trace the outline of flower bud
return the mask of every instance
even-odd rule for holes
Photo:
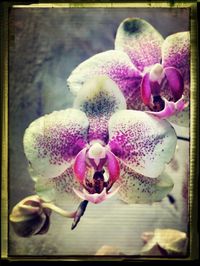
[[[14,230],[17,235],[23,237],[27,237],[38,234],[44,234],[48,231],[50,224],[50,218],[51,210],[42,207],[42,202],[43,202],[37,195],[33,195],[25,198],[16,205],[13,208],[9,218]]]

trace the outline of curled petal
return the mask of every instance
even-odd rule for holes
[[[26,129],[23,142],[24,142],[24,149],[26,156],[30,163],[32,168],[40,175],[51,178],[59,175],[62,173],[71,165],[72,161],[81,149],[83,149],[87,142],[87,132],[89,123],[87,118],[85,114],[79,110],[73,109],[66,109],[68,110],[57,111],[39,118],[30,124],[30,126]]]
[[[147,67],[155,64],[160,62],[161,56],[161,47],[163,42],[163,38],[156,30],[153,26],[146,21],[138,18],[128,18],[123,21],[118,28],[116,37],[115,42],[115,49],[122,51],[128,54],[132,61],[135,66],[141,71],[142,71]]]
[[[114,81],[109,78],[105,76],[97,76],[87,81],[77,95],[74,102],[74,108],[77,108],[86,113],[86,114],[89,119],[90,125],[88,134],[89,142],[92,140],[99,139],[103,141],[103,142],[107,142],[108,135],[107,134],[107,121],[113,113],[121,109],[126,109],[126,102],[124,97],[122,93],[117,86]]]
[[[86,152],[87,148],[85,148],[79,152],[75,159],[75,161],[73,167],[75,175],[75,176],[80,183],[82,184],[85,178],[86,170]]]
[[[185,102],[185,99],[183,95],[178,101],[174,103],[175,102],[166,101],[168,100],[164,99],[165,105],[164,109],[162,111],[156,112],[150,111],[146,111],[146,113],[151,114],[158,118],[163,119],[169,118],[177,114],[185,109],[188,105],[189,104]],[[180,121],[179,121],[180,123],[182,122]],[[178,124],[178,121],[177,122]]]
[[[143,101],[145,105],[149,105],[151,101],[151,89],[149,77],[149,73],[146,73],[143,78],[142,80],[141,87],[141,96]]]
[[[164,166],[172,159],[175,149],[177,140],[175,132],[172,126],[166,121],[158,119],[144,112],[129,110],[121,110],[112,116],[109,121],[109,137],[110,135],[109,147],[113,153],[140,174],[154,178],[159,176],[163,170]]]
[[[168,83],[170,87],[171,91],[173,97],[175,102],[179,100],[182,97],[184,89],[184,83],[183,78],[179,71],[179,70],[175,69],[177,68],[172,67],[168,67],[164,69],[165,74],[167,78]]]
[[[132,169],[131,167],[127,166],[124,162],[120,160],[120,179],[116,183],[120,185],[120,188],[118,194],[120,199],[129,204],[135,203],[142,204],[150,204],[154,202],[158,202],[162,200],[172,189],[174,185],[171,179],[166,173],[162,173],[159,177],[153,178],[139,174]]]
[[[114,154],[112,152],[108,151],[107,152],[107,166],[109,174],[109,176],[111,183],[114,183],[119,177],[120,172],[120,168],[118,160]]]
[[[92,203],[97,204],[102,202],[108,199],[117,193],[120,187],[118,185],[118,187],[113,190],[112,190],[108,192],[107,192],[105,187],[101,193],[98,193],[90,194],[84,189],[83,188],[83,192],[82,192],[78,190],[74,189],[74,191],[77,195],[79,197],[84,200],[86,200]]]
[[[173,34],[167,37],[164,42],[162,48],[162,58],[163,62],[162,63],[164,67],[173,67],[177,68],[180,72],[184,80],[184,94],[187,102],[189,99],[189,94],[190,72],[190,33],[188,32],[178,32],[180,33]]]
[[[141,73],[135,68],[127,54],[120,51],[110,50],[105,52],[100,53],[93,56],[76,67],[67,80],[67,84],[72,93],[76,95],[77,93],[82,87],[86,81],[90,79],[94,76],[105,75],[112,79],[116,83],[126,99],[128,106],[138,109],[145,108],[140,98],[140,91],[139,89],[142,77]]]

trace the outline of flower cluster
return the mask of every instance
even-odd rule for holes
[[[42,233],[48,227],[50,213],[45,210],[53,210],[69,218],[74,218],[73,229],[80,219],[84,212],[88,202],[98,204],[116,194],[119,198],[128,203],[150,203],[160,201],[173,189],[173,181],[164,170],[165,166],[172,159],[176,147],[177,137],[171,124],[164,119],[174,115],[175,121],[182,122],[186,121],[180,118],[179,113],[187,113],[189,92],[189,33],[178,33],[170,36],[164,40],[160,34],[149,24],[145,21],[140,19],[126,19],[120,25],[117,32],[115,44],[115,50],[104,52],[96,55],[82,63],[73,71],[67,81],[70,89],[76,96],[72,108],[51,113],[37,119],[29,125],[25,132],[23,141],[25,154],[28,160],[31,171],[36,173],[37,178],[33,175],[37,190],[39,196],[24,201],[19,212],[19,204],[13,209],[10,219],[19,235],[26,236]],[[72,195],[83,200],[76,212],[70,213],[60,209],[51,203],[44,203],[45,194],[38,191],[39,183],[47,188],[51,187],[53,190]],[[20,221],[20,231],[16,226],[18,217]],[[34,219],[36,220],[37,229],[33,225]],[[30,226],[30,230],[26,229]]]
[[[97,54],[82,63],[75,69],[67,80],[68,86],[72,93],[76,95],[86,81],[90,76],[97,75],[106,75],[116,82],[123,94],[126,100],[128,109],[141,110],[145,110],[157,117],[162,119],[172,117],[172,121],[183,126],[187,126],[189,121],[189,96],[190,74],[190,37],[189,32],[181,32],[173,34],[164,39],[156,29],[145,20],[136,18],[127,18],[119,26],[116,34],[115,43],[115,50],[111,50]]]

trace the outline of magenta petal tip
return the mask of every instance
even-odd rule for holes
[[[143,101],[145,105],[149,105],[151,100],[151,90],[149,77],[149,73],[146,73],[143,78],[142,80],[141,87],[141,96]]]
[[[171,91],[172,94],[175,102],[179,100],[182,97],[184,88],[184,81],[182,76],[180,72],[176,68],[172,67],[168,67],[164,69],[165,74],[167,78]]]
[[[82,184],[85,177],[86,169],[86,160],[85,162],[86,152],[87,148],[85,148],[79,152],[75,159],[74,166],[73,168],[75,176],[80,183]]]
[[[113,183],[119,178],[120,172],[120,167],[118,161],[118,160],[114,154],[112,152],[108,151],[107,150],[106,156],[107,154],[107,166],[109,173],[109,177],[112,183]]]

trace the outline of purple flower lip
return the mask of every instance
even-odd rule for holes
[[[119,185],[118,187],[108,192],[107,193],[106,188],[103,189],[101,193],[96,193],[92,194],[88,193],[84,188],[82,192],[77,190],[74,187],[73,189],[76,195],[82,199],[84,200],[88,200],[88,201],[93,203],[96,204],[100,203],[108,199],[113,196],[119,191],[120,187]]]
[[[155,64],[144,76],[141,83],[141,97],[145,105],[149,107],[151,113],[160,118],[167,118],[183,110],[187,105],[184,99],[183,93],[184,89],[184,83],[183,78],[180,72],[176,68],[172,67],[168,67],[164,68],[161,64]],[[167,88],[171,93],[167,95],[168,99],[161,95]]]
[[[171,117],[172,115],[177,114],[181,111],[182,111],[189,106],[189,103],[185,101],[184,96],[182,96],[181,99],[180,99],[176,102],[175,103],[164,99],[164,109],[161,109],[163,110],[157,112],[153,111],[146,111],[146,113],[148,113],[162,119]]]
[[[88,200],[94,203],[98,203],[106,199],[108,193],[110,198],[109,191],[113,185],[119,177],[120,171],[119,164],[116,157],[110,152],[106,146],[104,146],[98,142],[93,141],[89,148],[83,149],[77,156],[75,160],[74,167],[74,173],[76,178],[80,182],[83,187],[83,192],[78,191],[74,188],[74,192],[80,197],[85,200]],[[92,170],[93,174],[92,178],[88,179],[87,172]]]

